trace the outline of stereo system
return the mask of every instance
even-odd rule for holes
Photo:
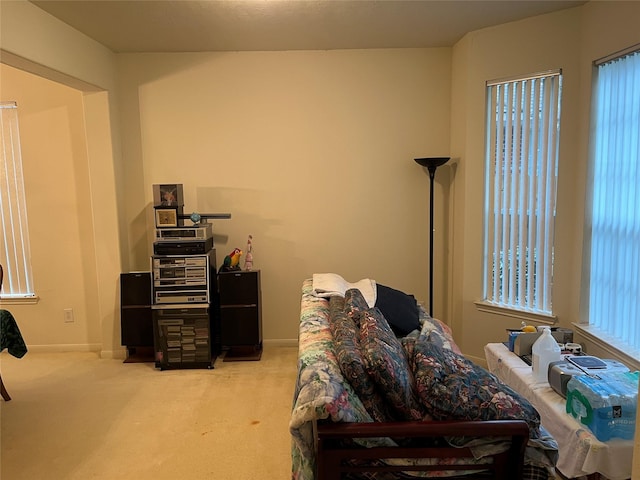
[[[207,291],[203,290],[166,290],[164,291],[157,291],[154,298],[156,304],[186,304],[205,303],[209,303],[209,299],[210,297]]]
[[[191,255],[204,254],[210,251],[213,247],[213,238],[211,237],[204,241],[195,240],[189,241],[167,241],[155,242],[153,246],[155,255]]]
[[[168,257],[153,257],[153,269],[154,287],[185,285],[207,286],[207,268],[208,258],[205,256],[186,256]]]
[[[212,229],[212,224],[204,223],[197,226],[172,228],[171,227],[161,228],[156,228],[155,233],[155,238],[156,242],[174,242],[197,241],[207,241],[208,239],[212,239],[213,234]]]
[[[206,221],[211,218],[230,218],[231,214],[201,214],[194,212],[190,215],[184,215],[184,200],[182,184],[153,185],[154,199],[155,227],[151,268],[151,304],[154,340],[154,355],[157,367],[161,369],[174,368],[213,368],[216,357],[220,352],[220,332],[216,253],[214,244],[212,224]],[[184,221],[189,219],[194,223],[190,226],[185,226]]]
[[[153,299],[155,304],[177,304],[210,303],[215,280],[216,266],[215,249],[211,249],[208,253],[200,255],[183,255],[163,256],[153,255],[152,260],[153,288]]]

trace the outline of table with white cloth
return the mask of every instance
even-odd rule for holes
[[[484,348],[489,371],[528,400],[539,412],[542,424],[557,441],[559,448],[559,459],[556,467],[565,477],[572,478],[598,473],[611,480],[625,480],[631,478],[633,450],[633,440],[612,439],[606,442],[599,441],[586,426],[580,423],[566,412],[566,400],[554,391],[547,382],[535,382],[531,367],[502,343],[489,343]]]

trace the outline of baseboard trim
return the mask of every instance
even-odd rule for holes
[[[28,345],[28,351],[36,353],[53,353],[76,352],[95,352],[99,354],[100,358],[105,359],[119,359],[124,360],[127,356],[126,348],[120,348],[113,350],[103,350],[101,344],[55,344],[51,345]],[[298,339],[270,339],[268,340],[263,340],[263,345],[274,347],[298,347]]]
[[[125,360],[127,357],[127,352],[125,348],[115,350],[100,350],[100,359],[110,359]]]
[[[101,352],[102,344],[63,344],[41,345],[35,345],[29,344],[27,346],[29,352],[40,353],[52,353],[75,352]]]
[[[280,347],[298,347],[298,339],[263,339],[263,345],[267,346]]]

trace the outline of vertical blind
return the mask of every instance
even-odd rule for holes
[[[609,335],[640,350],[640,73],[640,51],[636,51],[597,66],[592,118],[591,166],[593,175],[591,215],[587,222],[591,230],[589,293],[589,323],[604,331]]]
[[[25,297],[34,296],[34,291],[32,283],[30,249],[26,205],[18,124],[17,104],[13,102],[1,102],[0,107],[1,145],[0,166],[0,261],[4,267],[4,279],[2,289],[2,297]]]
[[[561,71],[554,71],[534,75],[523,78],[487,83],[487,123],[485,183],[484,252],[484,300],[499,306],[537,313],[551,314],[551,293],[553,266],[554,221],[555,217],[561,86]]]

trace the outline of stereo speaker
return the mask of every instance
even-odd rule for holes
[[[151,272],[134,272],[130,273],[122,273],[120,277],[121,301],[121,344],[127,347],[128,356],[124,362],[153,361],[153,348],[154,344],[152,310],[151,306],[152,290],[151,286],[152,282]]]
[[[134,272],[130,273],[122,273],[120,277],[121,297],[121,306],[144,306],[151,305],[152,298],[151,287],[151,272]]]

